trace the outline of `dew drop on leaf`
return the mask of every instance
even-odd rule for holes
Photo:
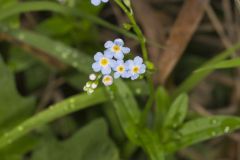
[[[141,92],[142,92],[140,88],[137,88],[136,90],[136,94],[141,94]]]
[[[215,125],[216,123],[217,125],[217,120],[215,119],[214,119],[210,122]]]
[[[18,131],[22,131],[23,129],[23,127],[22,126],[18,126],[17,130],[18,128]]]
[[[213,136],[216,136],[216,132],[212,131],[214,132],[211,132],[212,137]]]
[[[227,133],[230,131],[230,127],[228,126],[227,125],[224,129],[224,132]]]

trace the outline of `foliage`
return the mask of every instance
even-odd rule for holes
[[[206,59],[203,64],[196,68],[179,84],[169,86],[154,82],[153,74],[157,73],[156,66],[153,62],[147,48],[148,46],[160,47],[147,38],[138,23],[130,0],[112,0],[123,12],[129,20],[129,23],[124,24],[125,28],[118,27],[100,16],[101,12],[108,3],[104,3],[97,7],[91,5],[90,1],[80,0],[81,1],[67,0],[63,3],[51,1],[28,1],[24,2],[0,0],[0,39],[1,43],[0,72],[0,155],[0,160],[18,160],[22,159],[37,160],[77,160],[81,159],[88,160],[98,159],[103,160],[138,159],[143,159],[147,156],[152,160],[163,160],[182,149],[201,142],[234,132],[240,128],[240,118],[235,115],[213,115],[209,116],[197,115],[191,111],[191,91],[208,76],[216,70],[234,69],[240,66],[240,59],[233,56],[240,47],[239,42],[208,60]],[[91,95],[84,93],[83,88],[89,74],[93,72],[92,67],[94,53],[102,49],[102,31],[107,31],[117,36],[129,37],[128,41],[136,41],[138,45],[147,68],[145,75],[140,77],[135,81],[116,79],[112,86],[105,86],[97,88]],[[101,0],[94,3],[100,4]],[[34,20],[36,16],[40,20]],[[130,52],[129,57],[133,57]]]

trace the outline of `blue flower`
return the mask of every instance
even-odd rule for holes
[[[101,2],[105,3],[109,1],[110,0],[91,0],[91,3],[95,6],[101,5],[100,4]]]
[[[124,62],[123,60],[119,60],[115,61],[115,62],[113,66],[113,70],[115,71],[114,76],[115,80],[116,79],[120,77],[125,78],[129,78],[130,76],[129,72],[126,70],[128,70],[127,66]]]
[[[92,67],[95,72],[100,72],[100,70],[102,74],[105,75],[110,74],[111,72],[111,68],[115,63],[116,62],[112,59],[110,58],[113,58],[105,53],[104,54],[100,52],[99,52],[95,54],[94,59],[96,62],[92,64]]]
[[[138,78],[140,74],[141,74],[145,73],[146,69],[146,65],[144,64],[143,63],[143,59],[140,57],[138,56],[133,59],[135,60],[129,60],[126,62],[127,68],[128,66],[128,71],[132,80],[134,80]]]
[[[126,47],[124,47],[124,43],[122,39],[115,39],[113,43],[113,41],[107,41],[104,45],[104,46],[106,49],[106,53],[110,56],[115,57],[117,59],[122,59],[124,58],[124,54],[128,54],[130,52],[130,48]]]

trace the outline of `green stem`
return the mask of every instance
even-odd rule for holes
[[[138,40],[139,40],[142,52],[144,61],[147,62],[149,61],[147,49],[146,44],[146,39],[142,32],[140,28],[137,24],[135,19],[134,16],[133,12],[131,8],[127,8],[121,1],[122,0],[115,0],[115,1],[126,14],[128,17],[133,27],[134,32],[137,34]],[[147,79],[150,91],[150,96],[153,96],[154,94],[154,86],[153,81],[151,76],[147,76]]]
[[[115,1],[121,8],[126,14],[127,15],[129,19],[132,24],[134,32],[137,34],[138,39],[140,43],[143,56],[144,61],[148,61],[148,55],[146,45],[146,40],[141,30],[137,24],[133,14],[132,9],[129,10],[120,0],[115,0]]]

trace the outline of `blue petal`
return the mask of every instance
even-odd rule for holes
[[[101,0],[91,0],[91,3],[96,6],[98,6],[101,2]]]
[[[143,59],[141,57],[137,56],[134,58],[134,63],[137,64],[142,64],[143,63]]]
[[[121,78],[128,78],[132,75],[128,72],[124,72],[121,76],[123,77]]]
[[[101,69],[101,67],[98,62],[96,62],[92,64],[92,68],[95,72],[99,72]]]
[[[103,75],[106,75],[111,73],[111,68],[109,67],[104,67],[106,68],[102,68],[101,71]]]
[[[115,72],[114,75],[115,80],[116,79],[120,77],[120,73],[119,72]]]
[[[110,60],[110,66],[114,69],[118,66],[117,62],[115,60],[111,59]]]
[[[115,44],[111,41],[107,41],[104,45],[105,48],[110,48]]]
[[[104,56],[108,58],[113,58],[114,54],[110,49],[108,49],[104,51]]]
[[[142,64],[140,68],[140,73],[142,73],[140,74],[145,73],[146,69],[146,65],[144,64]]]
[[[119,60],[123,59],[124,57],[123,53],[122,52],[118,52],[120,53],[114,54],[114,57]]]
[[[122,65],[124,62],[122,59],[118,59],[117,62],[118,65]]]
[[[123,53],[126,54],[130,52],[130,48],[127,47],[123,47],[121,48]]]
[[[103,55],[101,52],[97,52],[94,56],[94,60],[97,61],[99,61],[103,56]]]
[[[114,40],[114,44],[115,44],[119,46],[123,46],[124,44],[123,40],[121,39],[116,39]]]
[[[140,76],[137,74],[135,74],[131,76],[131,80],[134,80],[138,78]]]
[[[110,0],[103,0],[101,1],[105,3],[109,1]]]
[[[134,64],[133,61],[134,60],[127,60],[125,63],[126,67],[130,69],[131,68],[132,68]]]

